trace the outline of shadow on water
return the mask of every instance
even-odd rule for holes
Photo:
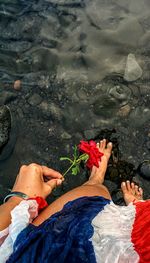
[[[149,33],[150,19],[149,9],[150,5],[149,1],[121,0],[117,1],[111,0],[106,1],[100,0],[89,1],[83,0],[73,1],[59,0],[51,1],[47,0],[27,1],[20,1],[0,0],[0,106],[7,105],[11,113],[11,128],[9,140],[3,146],[0,157],[0,200],[12,186],[20,165],[35,162],[48,165],[62,172],[66,169],[66,164],[61,164],[58,157],[71,154],[73,145],[79,143],[80,139],[86,139],[106,137],[114,141],[115,156],[110,161],[106,178],[106,184],[113,194],[113,199],[121,205],[122,199],[120,188],[121,179],[132,179],[144,187],[146,199],[150,195],[149,188],[149,181],[142,178],[136,168],[145,160],[149,160],[150,142],[150,110],[149,73],[150,67],[149,56],[150,52],[149,43],[150,37]],[[80,177],[68,176],[62,187],[53,193],[52,200],[68,190],[84,182],[87,176],[84,170]],[[0,136],[6,132],[2,128]],[[149,170],[145,171],[149,175]]]

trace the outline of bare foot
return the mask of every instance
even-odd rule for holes
[[[139,187],[132,182],[131,184],[130,181],[125,181],[127,182],[122,182],[121,187],[123,194],[126,205],[127,205],[132,202],[135,201],[143,200],[143,191],[141,187]]]
[[[112,144],[110,141],[106,146],[106,139],[104,139],[99,142],[101,143],[97,143],[97,147],[101,153],[102,152],[104,154],[101,158],[101,162],[99,164],[99,168],[98,168],[95,166],[94,165],[91,171],[91,174],[89,178],[89,180],[92,180],[93,182],[94,183],[103,184],[104,180],[104,177],[106,172],[108,161],[110,157],[112,150]]]

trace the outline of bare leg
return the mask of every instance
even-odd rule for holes
[[[108,161],[111,154],[112,148],[112,143],[108,143],[106,147],[106,140],[104,139],[97,144],[98,149],[102,152],[104,153],[98,168],[94,166],[91,171],[91,174],[88,181],[84,184],[83,185],[72,190],[68,192],[59,198],[51,204],[34,220],[33,224],[35,225],[39,225],[53,214],[61,210],[66,203],[70,201],[74,200],[80,197],[87,196],[102,196],[106,198],[107,199],[111,200],[111,198],[110,194],[108,190],[103,184],[105,174],[107,167]]]
[[[139,187],[132,182],[131,184],[130,181],[125,181],[127,182],[123,182],[121,185],[121,187],[123,194],[126,205],[127,205],[132,202],[135,201],[143,200],[143,191],[141,187]]]

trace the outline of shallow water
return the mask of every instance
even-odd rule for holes
[[[4,148],[0,156],[0,189],[2,197],[12,185],[20,165],[25,163],[36,162],[48,165],[63,172],[66,165],[59,162],[59,156],[70,154],[72,145],[77,144],[81,138],[88,139],[95,137],[101,129],[116,129],[116,136],[119,143],[121,158],[132,163],[137,167],[144,159],[149,159],[150,141],[150,94],[149,90],[150,66],[149,58],[150,50],[150,11],[150,0],[125,0],[114,1],[110,0],[87,0],[69,1],[62,0],[48,1],[0,0],[0,105],[8,105],[11,110],[12,118],[11,136],[9,142]],[[142,75],[137,76],[134,81],[128,81],[124,77],[128,54],[134,54],[136,62],[142,71]],[[86,179],[84,175],[77,178],[67,177],[65,184],[55,195],[59,195],[71,188],[81,183]],[[15,80],[21,80],[21,89],[16,91],[13,87]]]

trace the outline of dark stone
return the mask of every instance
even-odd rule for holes
[[[39,105],[41,103],[42,99],[40,96],[41,95],[36,94],[34,94],[29,98],[28,103],[33,106]]]
[[[114,191],[118,190],[117,189],[117,184],[109,180],[105,180],[104,183],[104,184],[108,189],[111,195]]]
[[[123,195],[121,190],[116,190],[118,191],[114,191],[112,194],[112,198],[113,202],[117,205],[125,205],[124,198],[123,200]]]
[[[146,142],[147,149],[150,150],[150,140]]]
[[[9,108],[6,106],[1,106],[0,109],[0,151],[2,147],[8,142],[10,130],[11,128],[11,117]]]
[[[138,170],[138,171],[140,175],[141,176],[145,179],[150,180],[150,161],[148,160],[147,160],[143,162],[139,165]]]
[[[17,96],[17,95],[12,92],[8,91],[5,91],[1,92],[0,100],[0,104],[1,106],[10,102],[11,101],[15,100]]]

